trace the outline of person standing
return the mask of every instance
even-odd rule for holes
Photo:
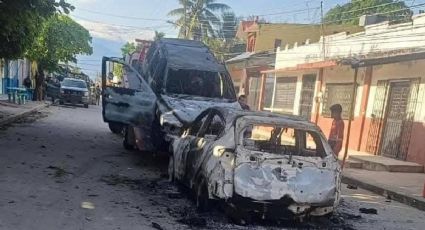
[[[238,99],[238,101],[241,106],[243,110],[248,110],[249,112],[250,108],[248,104],[247,105],[247,100],[246,95],[240,95]]]
[[[330,107],[331,114],[331,118],[333,118],[331,129],[329,135],[328,142],[330,145],[334,153],[337,157],[342,148],[343,141],[344,135],[344,123],[342,119],[342,106],[339,104],[335,104]]]
[[[32,85],[32,84],[31,80],[29,76],[28,76],[24,79],[23,83],[24,87],[28,89],[31,89]]]
[[[95,93],[96,97],[96,104],[99,105],[100,103],[101,90],[98,84],[96,87]]]

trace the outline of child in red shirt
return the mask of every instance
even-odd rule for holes
[[[342,106],[339,104],[335,104],[330,107],[331,113],[331,118],[333,118],[332,125],[329,135],[328,142],[330,145],[335,155],[338,156],[338,155],[342,148],[343,139],[344,135],[344,123],[341,116],[342,112]]]

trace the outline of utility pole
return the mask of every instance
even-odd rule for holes
[[[184,31],[184,37],[186,40],[188,35],[187,30],[187,17],[186,19],[187,11],[187,4],[186,0],[183,1],[184,7],[184,25],[183,23]]]
[[[321,14],[321,27],[322,43],[323,60],[324,62],[325,60],[326,53],[325,46],[325,31],[324,24],[323,7],[323,2],[322,0],[320,4]]]

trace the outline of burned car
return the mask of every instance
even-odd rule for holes
[[[104,57],[102,62],[103,108],[103,117],[105,122],[121,124],[125,126],[123,146],[130,149],[136,148],[142,151],[167,150],[169,141],[166,137],[170,134],[180,134],[183,126],[192,122],[203,110],[215,106],[236,108],[240,109],[231,78],[224,65],[219,63],[207,46],[198,41],[165,38],[155,42],[150,46],[143,63],[141,73],[122,61],[121,63],[128,70],[126,75],[129,82],[128,86],[124,87],[108,86],[107,81],[108,66],[106,62],[118,62],[118,60]]]
[[[171,154],[168,167],[170,179],[180,182],[194,191],[198,208],[205,209],[214,200],[225,201],[226,205],[247,217],[257,217],[270,219],[293,218],[302,218],[306,216],[321,216],[332,213],[339,202],[340,194],[340,178],[341,170],[336,158],[318,126],[299,117],[278,115],[264,112],[256,112],[244,111],[222,108],[210,108],[202,113],[186,128],[181,136],[174,137]]]

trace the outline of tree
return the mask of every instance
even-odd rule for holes
[[[135,43],[132,43],[128,42],[121,48],[122,56],[124,57],[129,54],[131,54],[136,51],[137,48],[136,47]]]
[[[240,20],[235,16],[234,12],[223,12],[221,16],[222,22],[220,27],[218,30],[221,38],[222,38],[227,41],[232,40],[235,38],[237,30],[238,25]]]
[[[236,39],[236,34],[240,19],[236,17],[233,12],[223,12],[221,16],[221,23],[217,30],[218,37],[204,37],[202,40],[210,49],[213,52],[217,59],[223,62],[228,59],[232,57],[237,53],[245,51],[245,46],[240,46],[240,41]]]
[[[40,31],[39,29],[45,20],[57,12],[69,13],[69,11],[74,9],[74,7],[63,0],[56,1],[54,0],[0,0],[0,23],[1,27],[0,32],[0,58],[12,59],[22,57],[27,49],[31,46]]]
[[[383,16],[387,18],[392,21],[404,21],[410,19],[413,13],[409,8],[403,1],[391,0],[364,0],[360,1],[356,0],[352,0],[352,1],[343,5],[338,5],[331,9],[327,12],[324,18],[324,23],[343,24],[348,24],[357,25],[359,21],[359,17],[363,15],[371,15],[375,14]]]
[[[155,32],[154,40],[157,41],[155,40],[160,40],[160,39],[165,37],[165,33],[156,31]]]
[[[180,28],[179,31],[179,37],[184,38],[190,39],[200,40],[205,37],[217,37],[216,32],[213,28],[220,25],[220,19],[214,13],[218,11],[223,11],[231,9],[228,5],[221,3],[217,3],[216,0],[178,0],[181,7],[173,10],[168,13],[168,16],[178,16],[178,18],[173,24]]]
[[[55,14],[45,21],[40,28],[40,32],[31,47],[26,54],[27,58],[36,62],[37,64],[38,73],[36,76],[36,90],[40,90],[40,84],[43,84],[44,75],[44,71],[52,72],[58,69],[59,62],[76,62],[76,55],[80,54],[84,54],[88,55],[92,54],[91,37],[88,31],[83,27],[66,15],[59,14]],[[39,100],[42,99],[38,97]]]

